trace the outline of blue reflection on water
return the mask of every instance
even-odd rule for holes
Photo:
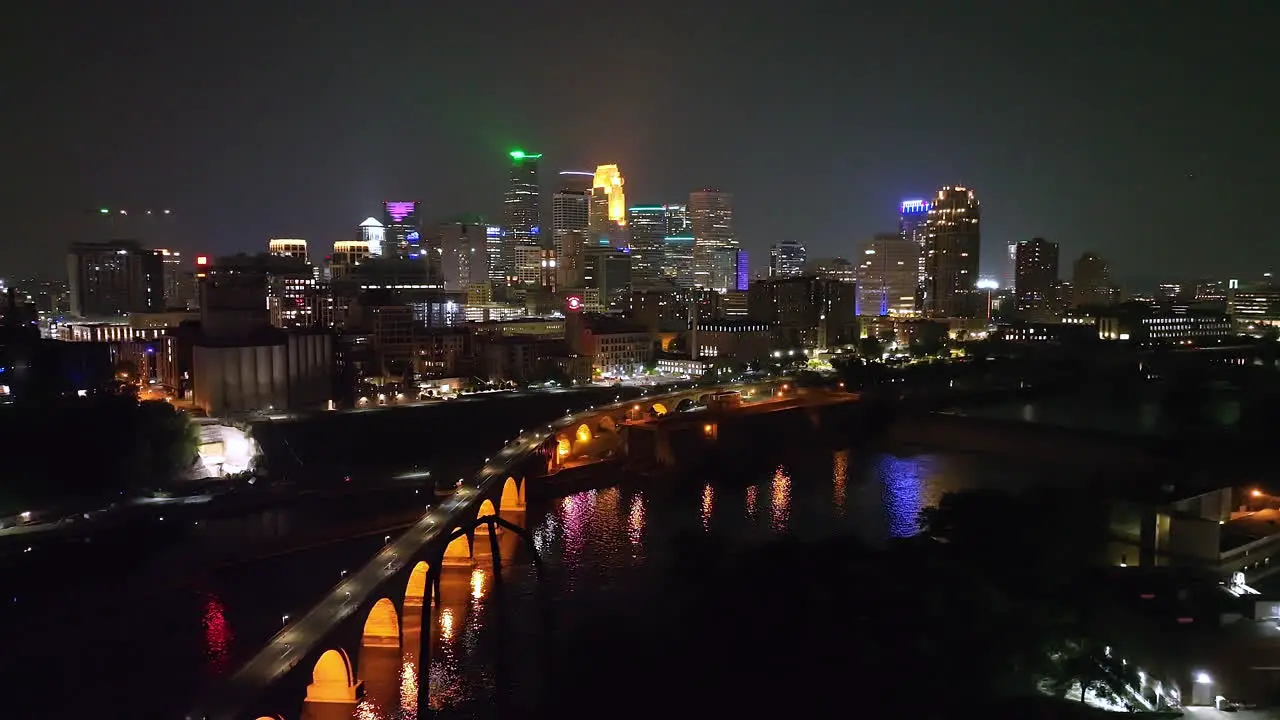
[[[890,536],[897,538],[913,536],[918,532],[918,516],[923,507],[922,479],[922,463],[920,457],[899,458],[887,454],[881,460],[877,473],[883,485],[883,502]]]

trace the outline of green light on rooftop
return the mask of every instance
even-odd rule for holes
[[[509,156],[514,160],[537,159],[543,156],[540,154],[528,154],[521,150],[516,150],[510,151]]]
[[[109,209],[105,208],[100,208],[99,212],[102,214],[106,214],[109,213]]]

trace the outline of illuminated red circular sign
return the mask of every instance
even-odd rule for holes
[[[566,301],[568,310],[572,312],[580,312],[583,304],[582,298],[578,296],[569,296]]]

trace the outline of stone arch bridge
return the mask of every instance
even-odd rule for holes
[[[421,650],[406,638],[408,627],[425,628],[424,616],[455,603],[459,586],[464,596],[480,562],[498,563],[502,554],[514,551],[521,540],[533,544],[523,525],[528,478],[539,476],[593,443],[629,419],[664,415],[707,400],[717,392],[738,391],[746,398],[769,397],[789,386],[787,378],[762,382],[689,388],[595,408],[562,417],[514,438],[476,474],[353,573],[346,576],[304,614],[288,622],[265,646],[233,675],[211,689],[188,715],[189,720],[243,720],[284,717],[270,713],[279,708],[256,708],[267,688],[295,672],[310,672],[301,717],[316,720],[352,718],[371,657],[382,651],[413,656]],[[418,707],[426,707],[428,682],[418,681]]]

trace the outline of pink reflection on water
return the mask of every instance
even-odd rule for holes
[[[757,515],[757,504],[758,488],[753,485],[748,487],[747,486],[745,499],[747,516],[754,522]]]
[[[642,545],[646,520],[646,510],[643,497],[640,493],[631,497],[628,515],[628,538],[632,545],[637,547]]]
[[[833,500],[837,516],[844,516],[847,488],[849,453],[848,449],[834,452],[833,465]]]
[[[208,593],[205,598],[202,620],[205,644],[205,653],[208,660],[206,669],[209,674],[216,677],[226,674],[229,669],[229,659],[231,646],[234,636],[225,617],[225,607],[215,595]]]

